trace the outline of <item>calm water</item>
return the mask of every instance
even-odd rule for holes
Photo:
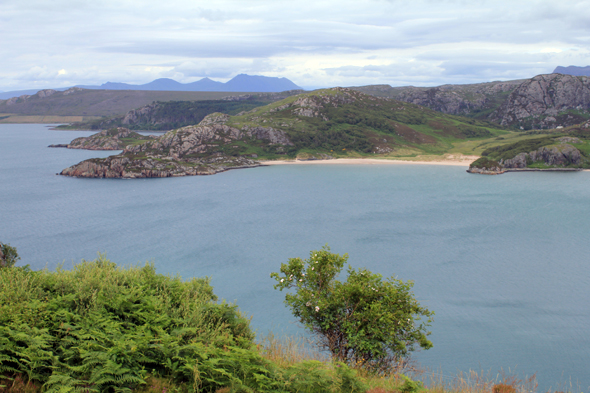
[[[107,156],[113,153],[46,148],[49,143],[66,143],[89,132],[53,131],[42,125],[0,125],[0,239],[17,247],[23,264],[49,269],[96,257],[98,250],[120,265],[153,261],[160,273],[211,277],[217,295],[237,303],[244,312],[252,316],[252,325],[260,332],[303,333],[282,303],[284,294],[273,290],[269,274],[291,257],[307,257],[310,250],[329,244],[334,252],[349,254],[350,264],[415,282],[414,292],[420,302],[436,312],[431,338],[435,347],[416,356],[422,364],[450,376],[461,370],[483,370],[494,375],[500,370],[516,369],[521,375],[537,373],[540,389],[565,388],[571,377],[575,390],[588,391],[590,384],[590,206],[590,173],[529,173],[488,176],[467,175],[462,167],[398,165],[368,166],[279,166],[231,171],[213,176],[136,180],[73,179],[54,175],[64,168],[89,157]]]

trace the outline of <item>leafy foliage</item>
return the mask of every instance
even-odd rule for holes
[[[4,244],[0,242],[0,269],[7,267],[13,267],[20,258],[15,247],[12,247],[8,244]]]
[[[277,282],[275,289],[292,289],[296,291],[286,294],[285,302],[302,324],[316,336],[321,347],[330,351],[334,359],[380,373],[387,373],[390,368],[402,361],[418,346],[425,349],[432,347],[432,343],[426,337],[430,334],[426,330],[431,321],[432,312],[420,306],[411,293],[412,282],[404,282],[393,277],[385,280],[378,274],[374,274],[364,268],[356,270],[349,267],[346,283],[335,280],[347,261],[348,256],[331,253],[329,247],[325,246],[322,250],[310,252],[310,259],[291,258],[287,264],[281,264],[280,273],[270,274]]]
[[[243,317],[234,305],[218,303],[208,279],[196,278],[187,281],[157,274],[153,266],[121,268],[100,255],[96,261],[79,263],[71,271],[58,268],[56,272],[34,271],[24,268],[0,270],[0,392],[5,387],[10,391],[21,391],[20,385],[32,392],[39,391],[39,385],[46,392],[112,392],[151,391],[154,380],[164,380],[177,391],[215,392],[222,388],[237,392],[298,392],[302,391],[359,392],[366,390],[354,371],[343,365],[302,362],[279,367],[260,353],[254,343],[248,320]]]

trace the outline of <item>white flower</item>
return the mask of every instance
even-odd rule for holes
[[[317,257],[317,254],[313,255],[316,257]]]
[[[285,279],[281,279],[280,282],[282,283],[284,280]]]
[[[308,301],[306,304],[307,307],[310,307],[311,305],[312,304]]]
[[[315,308],[316,313],[317,312],[319,311],[319,307],[317,305]]]
[[[302,276],[305,276],[305,273],[302,273]]]
[[[313,266],[311,270],[312,270],[313,272],[314,268]]]
[[[302,282],[304,280],[301,279],[298,281]]]

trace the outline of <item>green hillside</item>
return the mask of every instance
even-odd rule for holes
[[[320,90],[295,96],[261,107],[241,116],[232,116],[226,124],[239,129],[257,127],[271,127],[284,131],[293,145],[286,147],[277,146],[274,151],[270,149],[258,151],[261,156],[272,156],[277,153],[293,157],[301,153],[322,153],[334,156],[356,156],[377,155],[385,157],[411,157],[419,155],[437,155],[446,153],[459,143],[469,140],[481,140],[509,133],[492,123],[462,117],[444,114],[421,106],[395,100],[371,96],[351,89],[334,88]]]

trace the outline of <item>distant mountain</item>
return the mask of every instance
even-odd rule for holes
[[[256,76],[241,74],[225,83],[214,81],[208,78],[204,78],[198,81],[184,84],[168,78],[161,78],[145,84],[137,85],[115,82],[108,82],[101,85],[78,85],[73,87],[86,89],[99,90],[124,90],[147,91],[171,91],[194,92],[278,92],[293,90],[303,90],[287,78]],[[0,100],[4,100],[25,95],[32,96],[43,89],[36,89],[34,90],[24,90],[4,92],[0,92]],[[69,89],[67,86],[66,88],[56,88],[50,90],[63,91]]]
[[[291,90],[299,90],[301,88],[288,79],[275,77],[255,76],[240,74],[229,81],[225,83],[214,81],[208,78],[204,78],[195,82],[184,84],[168,78],[162,78],[143,85],[136,85],[124,83],[118,83],[108,82],[99,86],[76,86],[88,89],[115,90],[139,90],[162,91],[205,91],[228,92],[279,92]]]
[[[583,67],[575,66],[569,66],[567,67],[557,66],[553,72],[554,73],[564,74],[568,75],[577,76],[590,76],[590,66]]]

